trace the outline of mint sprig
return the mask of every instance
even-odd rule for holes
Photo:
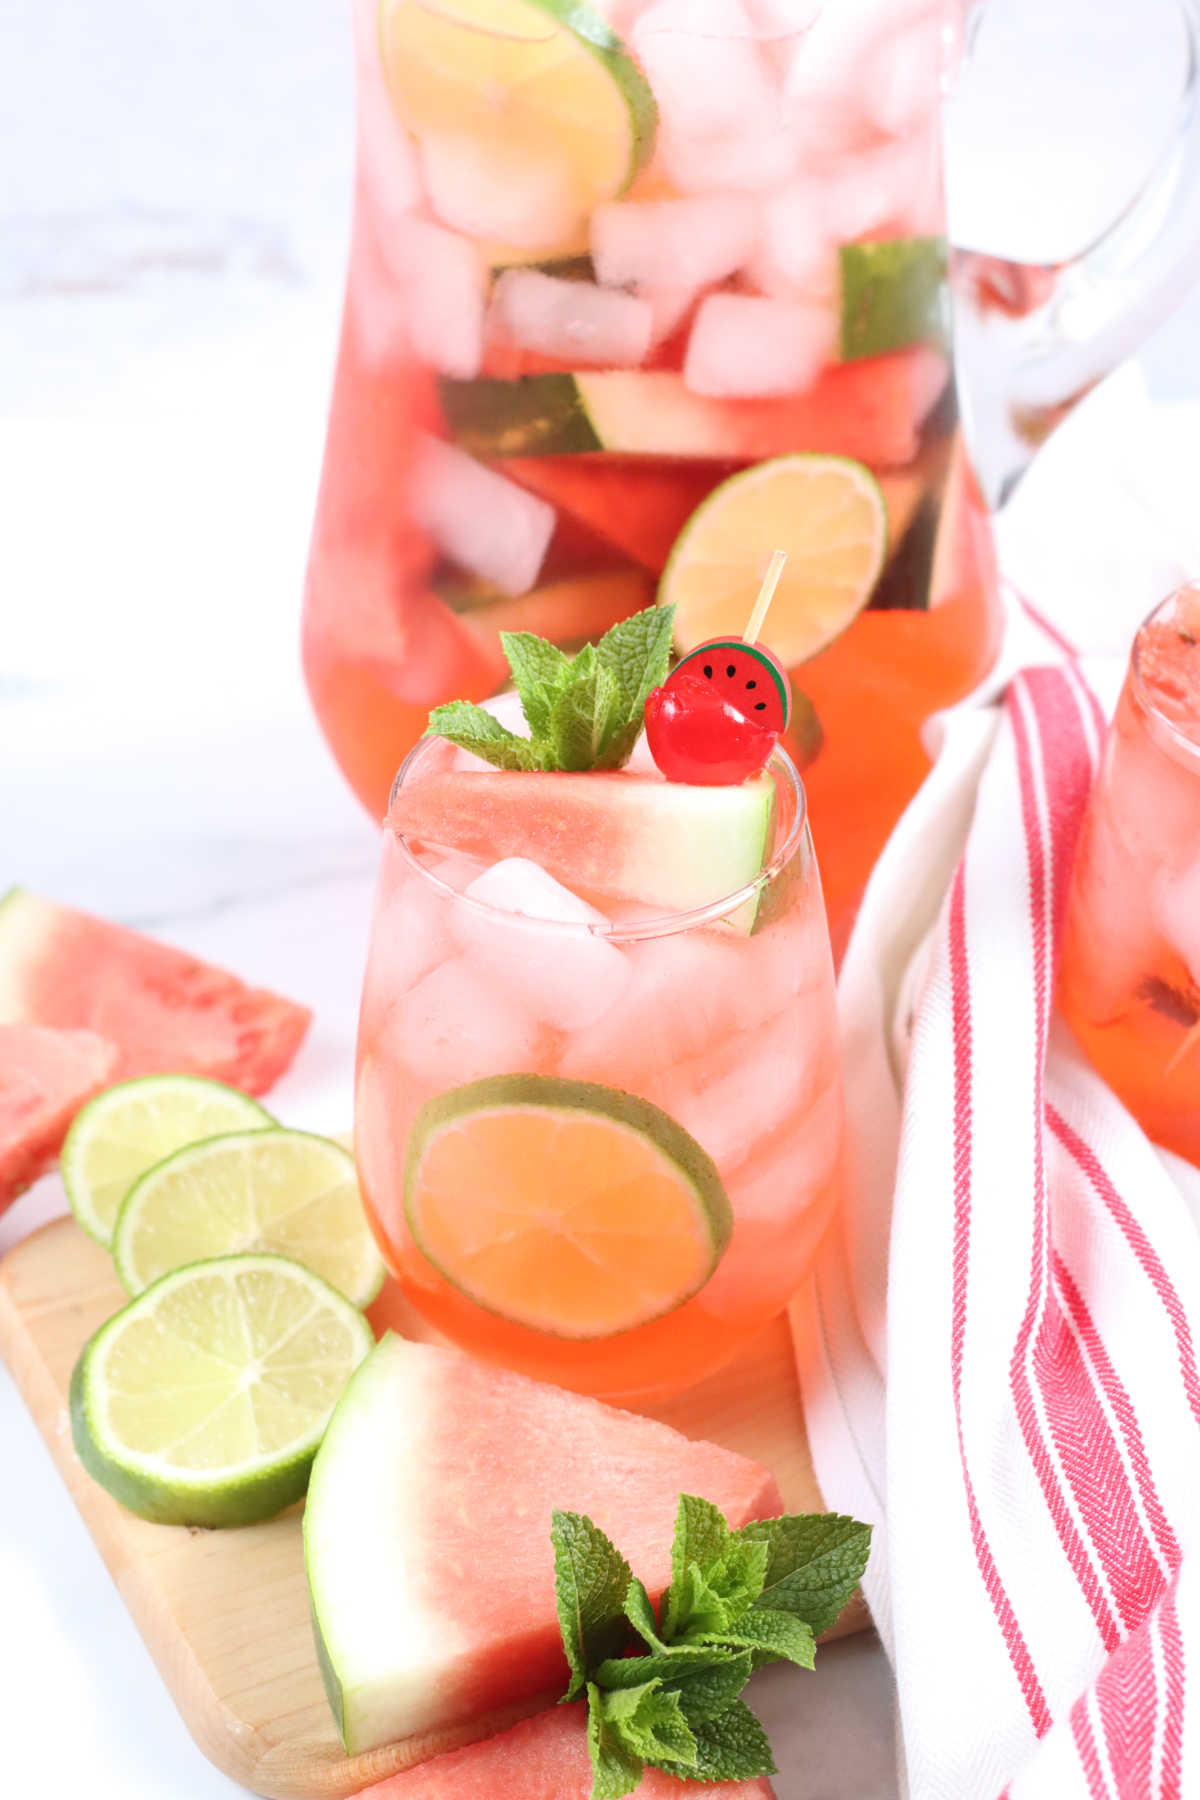
[[[508,770],[576,771],[619,768],[627,761],[642,730],[646,698],[667,678],[675,607],[651,607],[615,625],[598,641],[571,658],[550,642],[530,633],[501,632],[501,642],[530,733],[528,739],[511,732],[482,707],[466,701],[454,701],[432,709],[427,735],[442,736],[497,767]]]
[[[571,1675],[565,1701],[586,1693],[594,1800],[617,1800],[636,1791],[647,1764],[681,1778],[709,1781],[745,1781],[776,1772],[764,1731],[740,1696],[753,1670],[780,1659],[812,1669],[816,1636],[833,1623],[861,1578],[869,1553],[871,1527],[840,1515],[792,1515],[731,1529],[719,1509],[699,1496],[680,1496],[672,1553],[672,1580],[657,1613],[646,1589],[605,1534],[583,1515],[555,1512],[552,1523],[558,1616]],[[646,1649],[630,1651],[630,1625]]]

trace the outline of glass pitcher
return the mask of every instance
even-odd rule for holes
[[[1165,163],[1103,241],[1069,264],[1039,269],[946,250],[940,97],[991,0],[409,0],[353,0],[357,75],[357,180],[345,311],[307,579],[302,654],[313,705],[343,773],[375,816],[432,706],[449,698],[486,699],[508,681],[499,633],[527,629],[575,647],[653,600],[676,603],[677,649],[742,629],[772,550],[790,551],[766,636],[789,666],[798,697],[790,749],[803,770],[836,949],[840,953],[872,862],[929,765],[920,734],[928,715],[968,693],[995,661],[1003,624],[987,508],[1007,495],[1055,422],[1146,333],[1195,275],[1200,148],[1191,83]],[[1193,40],[1200,44],[1200,0],[1180,0]],[[956,385],[949,322],[951,294],[963,381]],[[964,451],[957,387],[969,414]]]

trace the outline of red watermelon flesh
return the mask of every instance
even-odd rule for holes
[[[309,1010],[267,991],[251,989],[233,975],[158,941],[19,888],[0,901],[0,1024],[21,1023],[95,1032],[117,1044],[120,1055],[111,1079],[120,1080],[151,1073],[179,1072],[209,1076],[257,1095],[268,1090],[292,1060],[311,1019]]]
[[[68,1127],[79,1108],[112,1080],[120,1052],[114,1043],[88,1030],[54,1030],[37,1025],[0,1024],[0,1211],[54,1164]]]
[[[568,1674],[555,1610],[551,1510],[583,1512],[609,1535],[656,1598],[669,1583],[672,1536],[680,1492],[702,1495],[716,1504],[734,1526],[781,1511],[779,1490],[767,1469],[735,1452],[686,1438],[665,1425],[443,1349],[388,1334],[356,1372],[333,1418],[313,1469],[304,1520],[305,1556],[323,1669],[334,1710],[351,1753],[420,1735],[426,1755],[438,1752],[452,1728],[474,1723],[485,1733],[490,1715],[525,1701],[547,1703],[564,1691]]]
[[[504,473],[555,506],[561,516],[573,517],[657,575],[661,573],[681,529],[707,495],[728,476],[732,464],[636,460],[599,454],[510,458],[503,463]]]
[[[451,1752],[371,1786],[359,1800],[509,1800],[591,1800],[593,1776],[586,1741],[586,1715],[582,1703],[541,1713],[491,1738]],[[774,1791],[766,1778],[739,1782],[683,1782],[651,1767],[635,1792],[638,1800],[738,1800],[774,1800]]]

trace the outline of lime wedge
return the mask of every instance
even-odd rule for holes
[[[443,1094],[423,1107],[412,1129],[406,1174],[406,1212],[415,1242],[444,1277],[479,1306],[527,1328],[579,1341],[624,1333],[680,1307],[709,1280],[728,1243],[732,1227],[731,1207],[713,1162],[685,1129],[649,1101],[597,1084],[524,1074],[490,1077]]]
[[[360,1312],[312,1272],[283,1258],[253,1254],[196,1263],[159,1280],[102,1326],[85,1347],[71,1376],[70,1409],[74,1445],[82,1465],[122,1506],[156,1522],[199,1526],[243,1526],[273,1516],[302,1496],[317,1447],[347,1380],[374,1344],[370,1327]]]
[[[117,1214],[124,1198],[140,1174],[184,1146],[221,1133],[270,1128],[276,1121],[251,1098],[216,1081],[184,1075],[155,1075],[131,1080],[104,1091],[77,1113],[62,1147],[61,1171],[71,1209],[80,1225],[101,1244],[110,1248]]]
[[[528,187],[532,230],[540,207],[550,232],[549,248],[587,217],[594,206],[623,192],[652,154],[657,114],[652,92],[634,60],[598,10],[582,0],[381,0],[379,19],[380,50],[389,92],[403,124],[429,146],[461,145],[461,180],[470,188],[472,168],[480,190],[491,173],[511,171],[513,181]],[[563,215],[551,226],[550,188],[563,202]]]
[[[712,492],[684,526],[667,562],[659,588],[659,603],[676,603],[675,640],[683,653],[708,640],[742,632],[774,550],[784,550],[788,557],[771,606],[763,637],[783,664],[791,668],[813,656],[850,624],[865,604],[884,564],[888,534],[887,508],[877,480],[864,465],[848,458],[814,454],[799,454],[772,459],[731,477]]]
[[[133,1186],[119,1211],[112,1246],[117,1273],[129,1293],[138,1294],[165,1273],[199,1260],[252,1251],[290,1257],[321,1276],[356,1305],[365,1305],[378,1293],[385,1271],[363,1213],[352,1156],[336,1143],[307,1133],[276,1127],[215,1137],[181,1149],[146,1172]]]

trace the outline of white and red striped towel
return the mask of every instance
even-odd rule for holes
[[[1074,840],[1104,731],[1104,710],[1075,661],[1018,674],[1001,704],[954,717],[935,771],[897,831],[874,878],[841,980],[849,1101],[858,1164],[844,1231],[830,1239],[796,1318],[810,1440],[827,1502],[878,1522],[866,1593],[896,1672],[907,1789],[915,1800],[1075,1800],[1200,1794],[1200,1357],[1200,1175],[1154,1150],[1052,1017],[1056,952]]]

